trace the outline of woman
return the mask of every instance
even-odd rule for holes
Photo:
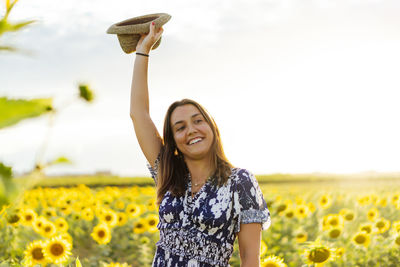
[[[152,265],[161,267],[172,266],[176,267],[185,266],[229,266],[229,260],[232,254],[234,242],[237,236],[242,267],[260,266],[259,258],[261,231],[267,229],[271,223],[269,211],[254,175],[245,169],[233,168],[224,154],[217,126],[204,108],[195,101],[187,99],[175,102],[168,109],[164,123],[164,134],[162,139],[149,115],[148,87],[147,82],[148,56],[152,46],[161,36],[163,28],[156,30],[153,23],[149,33],[142,36],[137,45],[131,92],[131,108],[130,112],[139,144],[148,162],[148,166],[157,187],[157,201],[159,205],[159,225],[160,237]]]

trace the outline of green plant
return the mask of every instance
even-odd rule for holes
[[[8,18],[11,11],[15,5],[18,1],[19,0],[9,1],[11,0],[7,0],[5,1],[6,7],[5,13],[0,19],[0,38],[4,33],[11,32],[16,32],[35,22],[34,20],[24,21],[16,23],[12,23],[8,21]],[[19,50],[13,46],[7,45],[0,45],[0,51],[3,51],[14,52]]]
[[[60,111],[73,102],[75,98],[65,103],[61,108],[55,109],[53,106],[53,98],[23,99],[10,99],[4,96],[0,98],[0,130],[7,127],[10,127],[27,119],[45,115],[49,115],[49,123],[48,131],[45,137],[36,159],[35,164],[32,170],[28,175],[27,183],[18,186],[13,179],[12,168],[0,162],[0,211],[4,205],[8,205],[14,202],[18,203],[21,200],[23,191],[30,188],[36,183],[43,178],[43,170],[47,167],[58,164],[72,163],[69,159],[63,156],[58,157],[50,161],[44,162],[43,157],[45,151],[50,137],[52,127],[54,126],[56,116]],[[6,10],[4,15],[0,19],[0,37],[7,32],[15,32],[20,30],[33,23],[34,20],[25,21],[17,23],[10,23],[8,20],[10,13],[18,0],[5,0]],[[94,101],[94,95],[88,84],[78,84],[79,93],[77,97],[89,103]],[[15,52],[17,49],[12,46],[6,46],[0,45],[0,50]]]

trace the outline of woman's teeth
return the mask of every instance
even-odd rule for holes
[[[199,142],[203,139],[199,138],[195,138],[197,139],[192,139],[194,140],[190,141],[189,145],[191,145]]]

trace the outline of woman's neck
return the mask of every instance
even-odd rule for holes
[[[214,172],[214,167],[212,163],[211,162],[210,158],[206,158],[200,160],[186,159],[185,161],[189,170],[191,177],[193,182],[202,182],[207,180]]]

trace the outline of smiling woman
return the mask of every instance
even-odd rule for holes
[[[157,187],[157,201],[159,205],[159,222],[157,226],[160,232],[160,238],[153,261],[153,266],[229,266],[229,261],[233,252],[233,244],[238,236],[240,254],[242,266],[260,266],[260,253],[261,231],[266,229],[271,225],[270,213],[257,181],[252,173],[245,169],[232,167],[225,155],[218,128],[214,120],[203,107],[194,100],[186,99],[172,103],[167,111],[164,122],[163,139],[159,134],[149,114],[149,104],[147,82],[147,74],[149,55],[152,47],[161,36],[163,28],[156,29],[153,23],[148,34],[143,34],[138,42],[131,89],[131,116],[139,144],[149,163],[148,166]]]
[[[194,195],[206,181],[212,178],[220,185],[225,184],[231,172],[230,169],[232,166],[226,158],[222,145],[218,128],[214,121],[205,109],[199,104],[193,100],[186,99],[174,102],[169,108],[166,115],[164,123],[164,145],[160,152],[160,169],[158,193],[158,203],[160,203],[162,197],[168,190],[177,195],[183,195],[187,185],[187,173],[186,169],[188,169],[192,176],[191,181],[193,183],[192,194]]]

